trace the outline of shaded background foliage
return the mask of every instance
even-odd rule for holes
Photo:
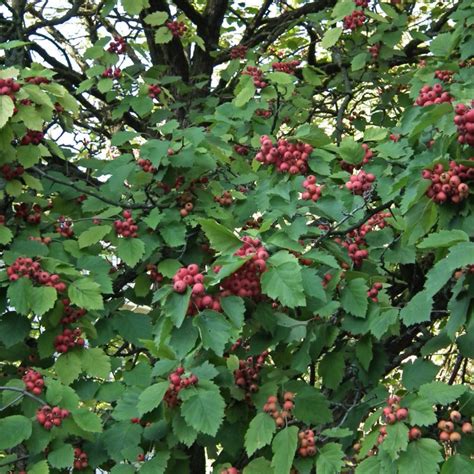
[[[0,241],[2,249],[0,340],[0,472],[46,473],[99,470],[116,474],[174,472],[278,473],[468,472],[472,469],[472,398],[474,226],[470,188],[473,180],[471,103],[473,96],[474,8],[469,0],[454,2],[327,0],[307,1],[147,0],[43,2],[17,0],[0,3],[0,210]]]

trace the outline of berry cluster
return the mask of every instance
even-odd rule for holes
[[[269,84],[263,80],[263,71],[259,68],[255,66],[247,66],[247,68],[241,73],[243,74],[252,76],[255,87],[263,89],[264,88]]]
[[[248,48],[246,46],[242,45],[237,45],[233,47],[232,47],[230,51],[230,58],[233,59],[245,59]]]
[[[39,145],[44,138],[44,133],[39,131],[28,130],[27,132],[22,138],[20,142],[21,145]]]
[[[372,286],[367,292],[367,296],[374,302],[378,302],[378,296],[377,298],[379,291],[383,288],[383,284],[379,282],[377,282],[372,285]]]
[[[460,423],[462,418],[461,412],[454,410],[450,412],[449,420],[440,420],[437,426],[440,431],[439,436],[439,440],[443,442],[457,442],[461,441],[462,437],[461,433],[466,434],[472,433],[472,424],[469,422]]]
[[[236,153],[242,156],[247,156],[249,153],[249,147],[245,145],[241,145],[237,144],[233,146]]]
[[[315,435],[314,431],[310,429],[303,430],[298,433],[298,454],[302,457],[308,457],[316,455],[315,438],[314,440]]]
[[[161,92],[161,88],[157,85],[149,85],[148,90],[148,96],[153,99],[157,98]]]
[[[50,237],[43,237],[29,236],[28,239],[32,241],[36,241],[45,245],[49,245],[52,241],[52,238]]]
[[[221,296],[225,296],[234,295],[242,297],[259,298],[261,295],[260,278],[262,273],[266,272],[266,261],[269,256],[259,239],[246,236],[242,238],[244,245],[233,254],[243,258],[252,257],[246,263],[230,276],[221,281],[221,285],[222,289]],[[217,267],[215,270],[218,271]]]
[[[237,468],[233,467],[229,467],[221,471],[220,474],[240,474],[240,472]]]
[[[153,166],[151,160],[141,158],[137,160],[138,165],[146,172],[149,173],[154,173],[157,171],[155,167]]]
[[[371,232],[377,227],[381,229],[387,225],[385,219],[392,216],[390,212],[379,212],[373,216],[364,224],[359,228],[347,233],[344,241],[336,237],[335,242],[340,244],[344,247],[348,249],[348,253],[355,266],[360,266],[364,259],[368,258],[368,250],[361,248],[367,245],[364,239],[367,233]]]
[[[292,411],[294,407],[293,399],[294,401],[294,393],[290,392],[285,392],[283,398],[284,400],[281,406],[276,396],[269,396],[263,408],[263,411],[271,415],[275,421],[277,427],[282,427],[285,425],[286,421],[292,418],[291,410]]]
[[[442,84],[438,83],[432,86],[426,85],[421,88],[419,95],[415,102],[415,105],[426,107],[434,104],[438,104],[447,102],[451,102],[453,99],[451,95],[447,92],[443,90]]]
[[[409,441],[413,441],[418,439],[421,438],[422,434],[420,429],[417,427],[411,427],[408,434],[409,440]]]
[[[118,36],[114,38],[114,39],[109,45],[107,51],[113,53],[119,54],[123,54],[125,53],[127,48],[126,41],[123,37]]]
[[[32,369],[28,369],[25,373],[22,378],[25,385],[26,390],[36,395],[40,395],[44,386],[44,381],[42,375],[38,372]]]
[[[55,231],[65,238],[70,238],[74,235],[74,231],[72,227],[73,223],[70,219],[65,218],[64,216],[60,216],[58,219],[57,224]]]
[[[187,313],[187,315],[192,316],[196,315],[197,313],[206,309],[212,309],[213,311],[220,312],[221,310],[220,298],[219,295],[212,295],[203,293],[202,295],[198,295],[192,294]]]
[[[280,62],[276,62],[272,64],[272,68],[276,71],[283,72],[289,74],[294,74],[296,70],[296,68],[302,63],[298,60],[291,60],[293,61]]]
[[[114,221],[114,225],[116,232],[117,236],[122,236],[126,238],[137,238],[138,236],[137,231],[138,227],[135,221],[132,217],[131,211],[125,210],[122,214],[124,220],[118,220]]]
[[[113,68],[111,67],[107,67],[103,72],[101,76],[102,76],[102,78],[112,78],[118,79],[121,77],[122,73],[121,69],[117,67]]]
[[[66,284],[60,281],[60,276],[57,274],[51,274],[48,272],[43,270],[38,262],[28,257],[18,257],[7,269],[7,274],[10,281],[15,281],[21,278],[28,278],[34,281],[40,285],[49,286],[54,288],[59,292],[64,292],[66,289]]]
[[[396,423],[397,421],[401,421],[405,420],[408,416],[408,410],[405,408],[401,408],[399,404],[400,402],[400,397],[395,395],[387,398],[387,406],[383,410],[383,414],[387,423],[391,425]]]
[[[74,450],[74,461],[73,466],[75,470],[82,470],[87,469],[88,465],[88,456],[81,448],[77,447]]]
[[[303,182],[303,186],[306,191],[302,193],[302,200],[311,200],[315,202],[320,198],[322,189],[321,186],[316,186],[316,177],[313,175],[309,175]]]
[[[399,141],[401,137],[400,138],[400,134],[396,134],[392,133],[389,135],[389,139],[394,142],[395,142],[395,143]]]
[[[183,208],[180,209],[180,215],[183,217],[187,217],[194,207],[193,203],[189,201],[184,204]]]
[[[25,172],[24,167],[20,165],[12,166],[8,164],[4,164],[0,169],[1,174],[2,173],[3,177],[6,181],[10,181],[20,176]]]
[[[472,265],[468,265],[464,268],[458,269],[453,275],[455,279],[459,279],[465,274],[474,274],[474,264],[470,264]]]
[[[322,285],[324,289],[325,288],[326,288],[329,283],[332,279],[332,275],[330,273],[326,273],[323,277]]]
[[[63,316],[60,322],[65,325],[68,324],[72,324],[76,322],[86,314],[86,310],[83,308],[74,308],[71,304],[70,300],[67,298],[62,299],[63,309]]]
[[[151,280],[157,283],[161,283],[162,282],[164,278],[162,274],[158,272],[157,266],[153,264],[148,264],[147,266],[147,270],[149,274]]]
[[[268,355],[268,351],[265,351],[257,356],[251,356],[243,360],[239,360],[239,368],[233,371],[234,381],[237,386],[246,392],[246,399],[250,402],[250,395],[257,392],[259,388],[258,385],[258,381],[259,373]],[[231,347],[234,348],[235,344]]]
[[[23,219],[26,222],[30,224],[38,224],[41,222],[42,210],[41,206],[38,204],[34,204],[32,206],[26,203],[19,204],[15,204],[14,207],[15,213],[15,217]]]
[[[264,109],[260,108],[255,111],[255,115],[261,117],[265,119],[267,119],[271,117],[273,113],[271,109]]]
[[[164,396],[165,401],[169,407],[173,407],[178,406],[180,402],[178,398],[178,394],[181,390],[197,384],[198,382],[198,377],[193,374],[187,377],[183,377],[184,371],[184,367],[178,367],[175,371],[170,374],[168,378],[170,382],[170,385],[166,392]]]
[[[382,46],[378,43],[376,43],[368,48],[370,54],[373,60],[377,60],[378,59],[381,47]]]
[[[350,173],[351,173],[356,169],[360,169],[363,165],[368,164],[373,157],[373,152],[367,144],[364,143],[361,145],[364,151],[364,155],[362,159],[361,163],[360,163],[356,165],[349,163],[345,161],[341,161],[341,169]]]
[[[21,84],[14,81],[15,80],[10,78],[6,79],[1,79],[0,77],[0,96],[3,95],[7,95],[11,98],[13,99],[14,98],[14,94],[20,90],[21,88]]]
[[[359,7],[366,8],[369,6],[369,0],[354,0],[355,5]]]
[[[56,351],[61,353],[65,353],[77,346],[78,347],[83,347],[86,341],[81,337],[82,331],[78,328],[73,329],[65,328],[62,333],[55,337],[54,344]]]
[[[372,173],[367,173],[363,170],[361,170],[355,175],[350,176],[350,180],[345,184],[346,188],[350,190],[354,194],[358,195],[362,195],[366,192],[370,191],[372,189],[372,185],[376,178]]]
[[[180,293],[184,293],[188,287],[192,287],[192,293],[195,295],[200,295],[204,294],[205,290],[203,283],[204,279],[204,275],[199,272],[199,268],[197,264],[191,264],[186,267],[180,268],[173,277],[173,288],[175,292]]]
[[[279,172],[287,172],[291,174],[306,173],[307,169],[307,162],[313,149],[311,145],[300,142],[294,144],[282,139],[279,140],[275,146],[267,135],[263,135],[260,140],[261,146],[260,151],[256,154],[255,159],[267,165],[274,165]]]
[[[436,70],[435,73],[435,78],[436,78],[444,82],[450,82],[454,73],[454,71],[446,70]]]
[[[216,196],[214,197],[214,201],[225,207],[229,206],[233,203],[233,199],[231,194],[229,191],[225,191],[221,196]]]
[[[37,85],[45,84],[49,84],[51,82],[48,78],[40,76],[33,76],[35,77],[30,77],[24,80],[27,82],[27,83]]]
[[[457,204],[468,197],[469,193],[469,186],[466,182],[474,179],[474,168],[469,168],[454,161],[449,161],[449,170],[445,171],[444,166],[440,164],[435,165],[433,170],[424,169],[422,173],[423,178],[431,180],[431,184],[426,193],[426,195],[434,201],[441,204],[447,201]],[[474,158],[469,159],[474,161]]]
[[[166,26],[171,32],[174,37],[182,37],[185,33],[187,30],[187,28],[184,22],[178,21],[170,21],[166,23]]]
[[[351,14],[344,17],[343,20],[343,24],[345,29],[347,30],[351,30],[353,31],[360,27],[364,24],[366,20],[366,16],[364,12],[361,10],[354,10]]]
[[[55,426],[59,427],[61,424],[63,419],[67,418],[71,413],[66,409],[62,409],[59,407],[52,407],[45,405],[36,411],[36,418],[39,423],[47,430],[51,430]]]
[[[474,104],[470,107],[463,104],[457,104],[455,108],[455,114],[454,121],[457,127],[458,135],[458,142],[461,144],[466,144],[474,147]]]

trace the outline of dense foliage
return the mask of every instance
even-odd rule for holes
[[[72,0],[68,2],[15,0],[0,2],[0,409],[0,473],[109,472],[113,474],[206,473],[242,474],[335,473],[466,473],[474,471],[472,360],[474,356],[474,27],[473,1],[357,0],[169,0]]]

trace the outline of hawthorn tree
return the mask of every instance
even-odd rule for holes
[[[474,181],[474,6],[470,0],[428,2],[401,0],[241,0],[71,0],[67,1],[0,1],[0,241],[2,254],[0,278],[0,472],[37,474],[65,472],[273,474],[304,473],[465,473],[474,471],[472,360],[474,356],[474,221],[472,188]]]

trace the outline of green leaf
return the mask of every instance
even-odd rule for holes
[[[402,384],[409,390],[418,389],[421,385],[433,381],[440,368],[429,360],[417,359],[413,363],[410,362],[403,365],[403,371]]]
[[[135,266],[140,260],[143,256],[145,252],[145,245],[143,241],[137,238],[120,238],[117,248],[117,254],[125,263],[131,267]]]
[[[127,452],[134,447],[138,450],[138,445],[141,439],[141,436],[143,429],[140,425],[132,423],[128,420],[127,421],[115,423],[106,431],[102,437],[107,451],[113,460],[119,461],[127,458]]]
[[[89,348],[86,350],[81,352],[81,357],[82,367],[83,371],[87,373],[91,377],[103,378],[107,379],[109,376],[111,371],[111,367],[110,358],[104,353],[102,349],[98,348]]]
[[[409,438],[408,439],[409,428],[403,423],[395,423],[394,425],[386,425],[387,435],[380,447],[380,449],[388,454],[392,460],[396,460],[400,452],[405,450],[408,444]]]
[[[293,463],[298,441],[298,427],[294,426],[283,428],[273,439],[272,446],[273,455],[271,464],[274,470],[275,474],[289,474],[291,468]]]
[[[242,298],[235,296],[230,296],[220,299],[221,306],[224,312],[228,317],[236,328],[241,328],[244,322],[245,308],[244,300]]]
[[[354,9],[354,2],[351,0],[338,0],[337,4],[334,7],[332,11],[331,17],[338,20],[342,19],[345,16],[351,14]]]
[[[26,317],[16,313],[6,313],[1,316],[0,321],[0,340],[7,349],[13,346],[24,339],[28,336],[31,328],[30,320]]]
[[[388,133],[387,129],[381,127],[371,126],[372,127],[367,127],[364,132],[364,141],[378,141],[382,140],[386,137]]]
[[[73,416],[74,420],[79,427],[84,431],[98,433],[102,432],[102,422],[100,417],[86,408],[79,408],[73,412]]]
[[[21,278],[18,280],[10,283],[7,290],[7,295],[10,301],[10,305],[15,308],[17,312],[23,315],[28,315],[30,307],[30,303],[29,298],[31,293],[30,292],[33,287],[32,281],[26,278]]]
[[[213,350],[218,356],[222,356],[226,345],[230,338],[232,331],[232,326],[221,313],[209,310],[205,310],[193,318],[193,323],[199,330],[201,340],[204,348]]]
[[[164,451],[160,450],[159,452],[155,452],[152,459],[148,461],[143,464],[140,469],[140,474],[164,474],[170,457],[170,451]]]
[[[434,248],[440,248],[449,247],[455,244],[463,241],[467,242],[469,241],[469,237],[464,231],[455,229],[456,230],[442,230],[436,233],[430,234],[416,246],[421,249]]]
[[[342,470],[345,464],[343,459],[345,455],[340,444],[336,443],[327,443],[320,449],[316,459],[316,468],[318,474],[339,474]]]
[[[28,466],[28,474],[49,474],[49,469],[48,464],[46,460],[43,460],[38,462],[31,466]]]
[[[283,305],[292,308],[305,305],[306,301],[303,288],[301,269],[295,256],[286,251],[279,251],[267,260],[267,269],[261,277],[262,291],[271,298],[279,300]]]
[[[100,291],[100,285],[89,278],[81,278],[70,284],[68,288],[68,295],[71,303],[79,307],[89,310],[99,310],[103,309],[103,300]]]
[[[53,308],[57,298],[57,293],[54,288],[45,286],[37,287],[33,286],[29,288],[29,293],[28,298],[31,306],[31,310],[36,314],[41,316],[42,315],[52,308]]]
[[[107,225],[101,226],[93,226],[86,230],[80,234],[78,239],[79,247],[82,248],[88,247],[95,244],[104,238],[111,230],[111,226]]]
[[[72,467],[74,460],[74,449],[72,445],[68,444],[63,444],[63,445],[55,449],[48,454],[48,463],[53,467],[57,469],[64,469]]]
[[[331,389],[336,389],[342,381],[344,374],[344,367],[345,367],[343,354],[340,352],[332,352],[327,354],[326,354],[319,364],[319,373],[323,379],[323,384],[327,387]]]
[[[351,62],[351,70],[353,71],[357,71],[364,68],[369,58],[369,54],[366,52],[361,52],[354,57]]]
[[[3,225],[0,225],[0,243],[1,245],[5,245],[9,243],[12,239],[13,238],[13,234],[9,228]]]
[[[253,459],[250,463],[245,466],[243,470],[243,474],[274,474],[274,471],[271,466],[270,461],[262,457],[258,457],[260,458]]]
[[[152,326],[150,317],[146,314],[142,314],[129,311],[120,311],[113,317],[113,325],[116,330],[125,340],[137,345],[140,345],[140,339],[148,339],[152,331]]]
[[[152,26],[159,26],[163,24],[167,19],[168,18],[168,14],[166,12],[162,11],[158,11],[148,15],[144,18],[145,23],[146,23]]]
[[[180,328],[186,316],[188,309],[191,296],[191,289],[188,288],[187,292],[184,294],[180,294],[172,291],[166,299],[165,304],[163,309],[165,314],[169,317],[177,328]]]
[[[349,281],[342,291],[341,298],[341,304],[344,310],[357,317],[365,318],[368,306],[368,299],[367,294],[368,288],[364,279],[358,278]]]
[[[422,322],[429,321],[431,316],[431,312],[433,301],[431,296],[424,291],[420,291],[420,292],[416,294],[400,312],[400,317],[403,322],[408,326],[416,324]]]
[[[329,403],[318,389],[309,386],[301,390],[299,390],[295,398],[294,414],[297,419],[309,425],[318,425],[330,422],[332,421],[332,413],[329,407]]]
[[[0,419],[0,450],[11,449],[30,437],[32,432],[32,423],[30,419],[20,415],[13,415]]]
[[[335,45],[342,33],[342,28],[338,27],[334,28],[331,27],[325,32],[323,37],[319,45],[323,48],[328,49]]]
[[[238,249],[243,245],[242,241],[231,231],[222,225],[211,219],[199,219],[199,223],[206,236],[210,242],[212,248],[221,253],[232,253]]]
[[[165,26],[158,28],[155,33],[154,40],[156,44],[163,44],[167,43],[171,41],[173,37],[171,31]]]
[[[10,117],[12,117],[14,113],[14,108],[15,108],[13,100],[7,95],[0,95],[0,129],[3,128],[8,121]]]
[[[242,107],[250,101],[255,95],[256,89],[252,77],[248,75],[244,75],[241,77],[241,81],[239,85],[240,89],[235,98],[234,102],[236,107]]]
[[[265,413],[258,413],[252,420],[245,435],[245,448],[249,456],[252,456],[254,452],[263,447],[268,445],[271,441],[276,428],[275,422],[269,414]]]
[[[207,390],[198,386],[197,388],[189,389],[181,393],[181,397],[185,399],[181,407],[181,413],[188,424],[197,431],[211,436],[215,436],[219,427],[223,420],[224,415],[225,403],[217,388],[211,390]]]
[[[137,15],[145,8],[149,7],[149,3],[148,0],[122,0],[122,3],[123,7],[128,14],[134,16],[132,15]]]
[[[139,401],[137,407],[141,416],[151,411],[157,407],[161,403],[166,392],[169,387],[169,382],[159,382],[148,387],[141,393],[139,397]]]
[[[461,454],[456,454],[449,457],[442,465],[441,474],[456,474],[474,472],[474,459],[469,459],[468,457]]]
[[[81,362],[81,358],[76,351],[69,351],[69,352],[61,354],[57,359],[54,365],[55,371],[59,378],[64,384],[68,385],[78,378],[82,370]]]
[[[416,441],[410,442],[406,451],[400,455],[398,462],[398,473],[432,474],[439,472],[439,463],[443,460],[443,456],[441,454],[441,446],[434,440],[426,438],[423,438]]]
[[[356,356],[359,361],[364,369],[364,370],[368,371],[371,362],[373,357],[372,344],[372,339],[369,337],[364,337],[358,341],[355,348]]]
[[[433,404],[437,404],[446,405],[451,403],[458,399],[467,390],[467,386],[461,385],[449,385],[445,383],[438,381],[433,381],[435,382],[428,383],[421,386],[419,392],[420,395],[428,400]]]
[[[411,425],[426,426],[436,423],[437,419],[435,411],[433,407],[433,403],[424,397],[419,396],[410,401],[408,406],[409,420]]]
[[[173,418],[172,423],[173,433],[178,437],[179,441],[189,447],[194,443],[197,437],[197,433],[194,429],[187,425],[183,417],[177,414]]]

